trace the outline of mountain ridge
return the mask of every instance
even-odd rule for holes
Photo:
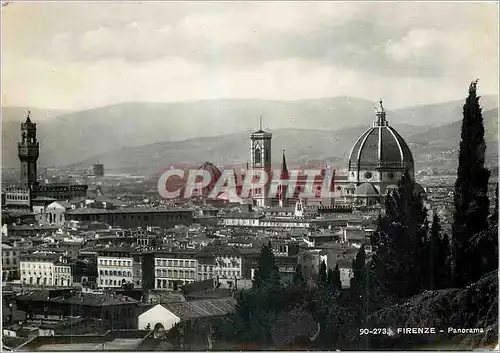
[[[224,165],[244,165],[248,160],[249,148],[248,142],[251,131],[247,131],[214,137],[203,137],[178,141],[167,141],[120,149],[74,163],[69,166],[76,168],[89,168],[97,159],[110,170],[118,170],[122,168],[154,172],[175,164],[187,164],[196,167],[208,160],[220,167]],[[349,127],[334,131],[329,131],[314,129],[285,129],[269,130],[273,134],[272,161],[281,162],[281,152],[284,148],[288,163],[329,163],[344,168],[347,164],[348,155],[354,141],[369,127],[365,126]],[[456,158],[447,158],[447,154],[453,156],[457,154],[459,144],[461,121],[430,129],[406,124],[393,125],[405,139],[413,153],[417,167],[422,169],[428,166],[441,166],[453,169]],[[498,140],[495,134],[498,128],[498,108],[484,113],[487,145],[487,156],[490,164],[494,163],[497,153]],[[302,141],[314,141],[306,143]]]
[[[124,103],[61,115],[56,120],[42,121],[32,114],[32,120],[38,123],[38,135],[41,147],[39,161],[41,165],[63,166],[123,148],[140,146],[157,142],[178,141],[205,136],[212,137],[254,130],[258,127],[258,116],[263,115],[264,128],[274,130],[281,128],[314,129],[325,131],[334,131],[362,126],[369,127],[373,121],[375,103],[367,100],[344,96],[291,102],[256,100],[207,100],[196,103],[189,102],[169,103]],[[457,111],[461,109],[462,100],[419,107],[413,107],[401,110],[388,111],[388,121],[396,126],[407,123],[408,119],[401,117],[409,116],[420,124],[419,130],[427,125],[423,123],[425,119],[438,123],[458,120]],[[3,135],[2,168],[16,168],[19,164],[17,157],[17,142],[19,138],[19,125],[24,118],[24,113],[17,122],[12,120],[2,120]],[[487,106],[491,105],[495,97],[490,97],[484,101]],[[438,113],[429,115],[430,110]]]

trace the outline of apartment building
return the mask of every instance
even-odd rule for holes
[[[175,289],[179,286],[194,282],[198,280],[198,262],[196,258],[196,252],[186,251],[173,251],[163,250],[155,253],[154,266],[155,280],[155,289]]]
[[[73,284],[73,280],[71,268],[70,264],[62,263],[55,263],[54,266],[54,285],[57,286],[61,287],[68,286],[72,286]]]
[[[2,243],[2,281],[6,281],[19,278],[19,257],[21,254],[21,249],[17,247]]]
[[[20,262],[21,280],[23,284],[29,285],[52,286],[68,286],[73,283],[70,264],[66,263],[64,258],[58,254],[45,252],[37,252],[29,254],[21,255]]]
[[[113,248],[108,248],[97,249],[97,260],[98,280],[97,284],[99,288],[120,288],[126,284],[132,284],[134,280],[133,254],[136,249],[120,247]]]

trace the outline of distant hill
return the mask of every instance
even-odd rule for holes
[[[454,122],[461,120],[463,113],[463,107],[466,97],[462,98],[462,99],[454,101],[426,105],[422,105],[396,110],[391,113],[391,122],[395,123],[400,121],[417,125],[438,126]],[[487,95],[480,97],[480,103],[484,112],[498,107],[498,96]]]
[[[461,137],[461,131],[462,121],[456,121],[452,123],[443,125],[418,133],[412,134],[408,142],[412,142],[419,146],[424,146],[431,145],[445,150],[449,149],[458,148],[458,143]],[[498,140],[498,108],[483,112],[483,119],[485,127],[485,136],[486,142],[493,142]]]
[[[33,121],[38,123],[41,148],[39,164],[49,166],[54,165],[59,166],[89,159],[96,161],[103,155],[126,148],[195,138],[228,135],[258,129],[259,115],[263,116],[264,127],[271,130],[284,129],[313,129],[325,132],[347,128],[368,127],[374,119],[374,111],[375,103],[367,100],[348,97],[335,97],[291,102],[256,100],[221,100],[175,103],[125,103],[67,114],[54,119],[45,121],[33,112]],[[388,112],[388,121],[395,126],[407,124],[417,125],[424,129],[431,122],[435,125],[452,122],[460,119],[463,100],[459,101],[402,109]],[[17,157],[17,142],[19,138],[19,125],[24,118],[24,114],[19,114],[19,120],[2,120],[3,135],[2,168],[17,168],[19,164]],[[336,155],[345,153],[344,149],[332,143],[319,143],[320,148],[325,148],[321,155]],[[247,149],[248,132],[239,136],[241,148]],[[486,97],[482,101],[485,107],[496,103],[496,98]],[[301,134],[299,141],[303,142],[315,141]],[[329,132],[321,142],[332,137]],[[177,148],[175,144],[169,144],[170,148]],[[274,148],[280,149],[277,143]],[[284,136],[284,140],[292,139]],[[307,156],[305,151],[301,154]]]
[[[449,159],[452,168],[456,168],[458,160],[459,143],[461,136],[461,121],[457,121],[452,123],[436,127],[423,132],[412,134],[407,141],[417,161],[423,162],[427,161],[431,164],[437,155],[449,155]],[[486,158],[490,167],[498,164],[498,108],[483,112],[483,117],[485,128],[485,138],[487,146],[486,153]]]
[[[200,165],[205,161],[209,161],[219,166],[234,164],[244,165],[248,161],[249,155],[249,136],[251,131],[238,133],[214,137],[195,138],[182,141],[158,143],[135,147],[126,148],[100,155],[97,158],[109,170],[149,171],[153,173],[167,168],[172,164],[191,164],[195,166]],[[287,129],[269,130],[273,133],[272,152],[272,160],[279,166],[281,159],[282,149],[286,150],[287,160],[291,163],[305,163],[326,162],[344,167],[353,142],[367,129],[367,125],[349,128],[345,128],[334,131],[297,129]],[[422,130],[425,128],[402,124],[398,129],[403,135],[407,135],[409,131]],[[78,168],[89,168],[95,159],[91,158],[72,165]]]
[[[249,157],[249,135],[251,131],[214,137],[205,137],[173,142],[165,142],[127,148],[100,155],[96,158],[106,165],[107,170],[122,170],[132,172],[144,172],[153,173],[163,170],[173,164],[190,164],[197,166],[208,160],[219,166],[234,164],[244,165]],[[363,125],[331,131],[326,130],[286,129],[270,130],[273,134],[272,159],[278,166],[281,161],[281,150],[285,149],[289,163],[330,163],[340,169],[345,168],[350,150],[354,142],[368,127]],[[461,125],[461,121],[432,128],[403,124],[393,125],[406,140],[412,150],[418,169],[433,167],[456,169]],[[497,163],[498,132],[498,108],[484,113],[487,145],[487,159],[490,164]],[[91,158],[71,165],[78,168],[88,168],[96,159]]]

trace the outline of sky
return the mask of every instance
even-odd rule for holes
[[[450,2],[438,3],[390,2],[108,2],[18,2],[14,0],[2,7],[2,104],[14,106],[78,110],[130,101],[165,102],[228,98],[291,100],[338,96],[351,96],[378,101],[381,97],[390,108],[460,99],[466,95],[470,81],[479,77],[479,94],[498,94],[498,42],[498,3]]]

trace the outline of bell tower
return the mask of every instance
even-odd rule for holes
[[[20,183],[22,187],[30,188],[37,183],[37,162],[39,155],[39,142],[37,141],[36,134],[37,129],[36,124],[31,122],[29,110],[28,112],[25,123],[21,123],[21,142],[18,143],[18,156],[21,163],[20,178]]]
[[[262,117],[260,117],[260,127],[258,131],[254,132],[250,135],[251,144],[250,155],[250,168],[264,170],[267,174],[269,179],[267,186],[253,191],[252,197],[258,206],[266,206],[270,201],[268,198],[268,187],[270,183],[271,175],[271,144],[272,134],[263,130],[262,123]]]

